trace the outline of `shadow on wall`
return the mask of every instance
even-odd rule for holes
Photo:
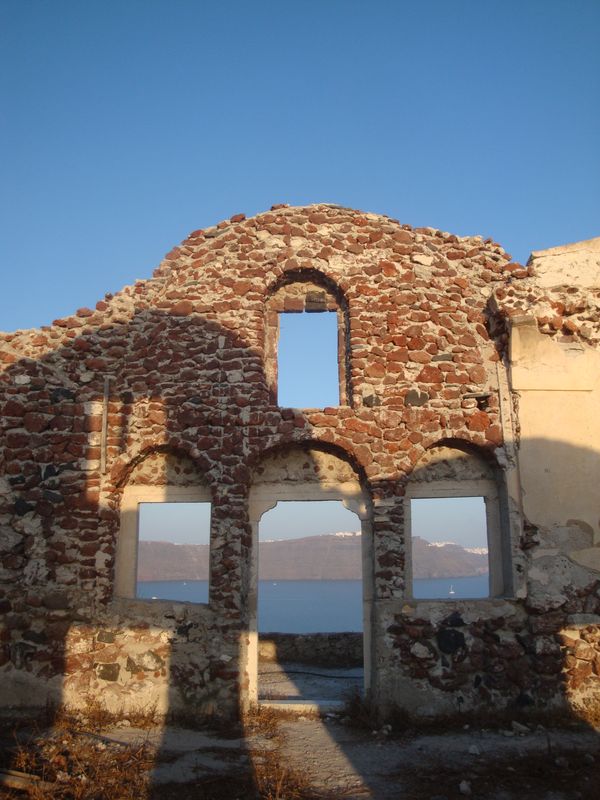
[[[2,562],[0,671],[4,705],[62,703],[76,706],[99,702],[116,713],[127,708],[166,713],[222,713],[241,720],[246,705],[250,638],[249,603],[253,541],[248,509],[252,469],[263,453],[286,444],[329,448],[329,431],[312,429],[308,413],[270,406],[261,352],[215,322],[147,309],[127,324],[88,329],[65,345],[36,358],[15,357],[0,379],[3,396],[3,440],[0,455],[0,507]],[[600,614],[600,585],[589,563],[595,552],[591,530],[571,522],[550,531],[527,527],[520,545],[519,565],[529,590],[526,598],[501,604],[449,602],[445,613],[408,619],[402,615],[403,542],[396,536],[391,558],[386,558],[392,513],[401,520],[401,485],[397,475],[370,488],[374,499],[374,637],[388,668],[425,693],[429,686],[453,696],[468,691],[492,711],[500,702],[544,707],[566,697],[567,703],[598,683],[600,659],[596,616]],[[205,485],[212,499],[210,596],[208,606],[112,597],[122,493],[136,475],[155,487],[170,475],[181,489]],[[597,465],[598,454],[550,440],[534,443],[546,464],[572,465],[589,458]],[[427,648],[428,656],[415,655],[416,642]],[[383,678],[376,673],[374,697]]]
[[[102,707],[112,712],[196,716],[218,713],[239,720],[247,706],[249,627],[248,597],[251,590],[252,533],[248,520],[248,494],[252,475],[248,463],[283,442],[305,442],[311,438],[311,427],[301,412],[270,406],[262,365],[262,353],[214,322],[150,310],[138,313],[130,323],[88,329],[52,351],[52,340],[41,332],[35,339],[46,339],[42,356],[23,358],[6,351],[5,361],[11,362],[0,378],[3,419],[0,470],[1,574],[0,609],[3,613],[0,664],[3,705]],[[131,485],[147,489],[208,490],[212,502],[209,604],[149,602],[112,594],[115,574],[135,586],[135,554],[115,569],[120,527],[137,509],[120,514],[122,496]]]

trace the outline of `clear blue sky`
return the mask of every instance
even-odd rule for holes
[[[304,536],[313,536],[323,533],[336,533],[340,531],[360,531],[360,520],[354,512],[350,511],[338,500],[327,500],[319,502],[281,502],[264,514],[260,522],[260,539],[295,539]],[[140,503],[139,531],[141,539],[148,541],[171,542],[178,544],[208,544],[210,535],[210,503]]]
[[[521,262],[532,250],[600,235],[600,2],[596,0],[370,0],[305,0],[301,3],[264,0],[217,3],[185,0],[0,0],[0,330],[43,325],[149,274],[164,255],[193,229],[210,225],[241,211],[250,216],[280,202],[300,204],[325,201],[384,213],[414,225],[429,225],[460,234],[491,235]]]
[[[138,525],[140,539],[148,541],[166,541],[181,544],[187,543],[200,544],[208,544],[210,539],[210,523],[211,503],[194,503],[180,502],[178,503],[141,503],[139,507],[139,520]]]
[[[1,273],[0,330],[44,324],[150,273],[162,256],[191,231],[241,211],[252,215],[279,201],[294,204],[327,201],[388,214],[415,225],[430,225],[461,234],[490,234],[521,261],[533,250],[600,234],[600,3],[596,0],[470,0],[406,2],[399,0],[322,0],[213,3],[183,0],[0,0],[0,267]]]
[[[345,508],[340,501],[296,502],[287,501],[278,503],[276,507],[263,514],[259,528],[260,539],[277,539],[298,538],[326,533],[333,533],[341,531],[354,532],[361,530],[361,523],[359,517],[353,512]]]
[[[362,525],[357,515],[344,507],[341,501],[297,502],[278,502],[278,504],[263,515],[260,525],[260,539],[287,539],[343,531],[360,531]],[[185,543],[208,544],[210,528],[210,503],[141,503],[139,530],[141,539]]]
[[[279,314],[280,330],[278,346],[278,404],[285,407],[312,408],[320,408],[340,405],[339,384],[337,315],[333,312],[305,313]]]
[[[430,541],[453,541],[465,546],[476,547],[487,546],[485,509],[482,497],[465,498],[446,498],[434,500],[420,499],[411,501],[412,533]],[[340,501],[301,502],[281,502],[262,516],[259,533],[261,540],[294,538],[343,531],[359,531],[362,526],[357,515],[344,507]],[[146,540],[170,541],[180,543],[208,544],[210,528],[210,503],[141,503],[140,508],[140,537]]]

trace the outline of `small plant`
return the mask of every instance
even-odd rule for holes
[[[343,715],[349,724],[356,728],[363,729],[374,730],[378,728],[379,722],[378,716],[373,704],[358,691],[354,690],[346,696]]]
[[[381,733],[386,736],[402,734],[415,727],[415,722],[407,711],[394,705],[388,709],[384,715],[377,712],[372,702],[356,691],[346,696],[343,714],[347,723],[353,727],[364,730]]]

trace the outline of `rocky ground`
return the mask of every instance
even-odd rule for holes
[[[332,714],[324,718],[286,715],[263,709],[239,724],[217,729],[197,729],[174,724],[167,727],[137,724],[127,719],[116,725],[101,718],[85,721],[59,716],[52,721],[4,718],[1,731],[0,798],[34,797],[85,800],[146,800],[180,798],[195,800],[333,800],[340,797],[349,800],[451,800],[468,797],[486,800],[598,800],[600,781],[600,732],[588,725],[564,720],[560,725],[545,726],[513,720],[491,728],[463,725],[417,730],[404,723],[372,730],[354,727],[360,720]]]

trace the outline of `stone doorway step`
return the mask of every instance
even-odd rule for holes
[[[337,712],[343,710],[347,699],[355,693],[363,691],[363,668],[334,668],[288,662],[269,662],[259,665],[259,704],[264,707],[295,712],[299,714]]]
[[[279,700],[281,701],[259,699],[259,705],[264,708],[294,713],[300,715],[323,715],[329,713],[341,713],[346,705],[343,701],[315,699],[313,700]]]

